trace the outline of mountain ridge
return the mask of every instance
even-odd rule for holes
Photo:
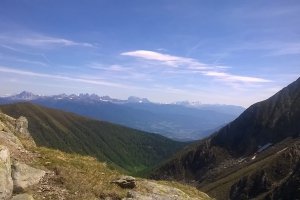
[[[212,142],[220,145],[231,151],[233,147],[239,146],[234,141],[241,143],[238,152],[239,156],[248,153],[252,153],[257,150],[257,146],[245,151],[240,149],[245,147],[245,143],[249,145],[249,141],[254,138],[258,138],[256,143],[261,146],[269,142],[275,143],[289,136],[299,136],[300,124],[293,119],[300,119],[300,77],[296,81],[290,84],[266,100],[254,104],[244,111],[238,118],[222,129],[217,132]],[[237,135],[240,131],[246,129],[248,138],[242,138],[243,135]],[[250,121],[260,127],[249,127],[251,124],[246,123]],[[293,132],[286,133],[285,128],[288,127]],[[244,123],[237,127],[233,127],[235,123]],[[228,132],[232,133],[229,135],[226,133]],[[284,127],[280,125],[284,123]],[[236,138],[230,139],[235,136]],[[261,134],[257,132],[261,132]]]
[[[174,179],[197,185],[201,189],[214,197],[218,199],[249,199],[253,198],[264,199],[277,199],[274,197],[282,195],[277,187],[287,188],[283,183],[296,185],[300,188],[300,183],[296,177],[290,177],[290,174],[297,174],[300,166],[300,150],[300,126],[299,122],[300,118],[300,78],[295,81],[271,97],[261,102],[254,104],[247,109],[236,119],[206,139],[196,142],[191,145],[187,146],[157,168],[152,173],[152,177],[158,179]],[[290,190],[295,198],[300,192]],[[292,179],[290,183],[284,181]],[[268,180],[267,184],[262,180]],[[283,170],[287,173],[279,172]],[[274,174],[273,171],[278,172]]]

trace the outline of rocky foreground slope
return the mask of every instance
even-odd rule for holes
[[[74,154],[70,154],[55,150],[36,146],[28,130],[28,123],[26,118],[22,117],[15,119],[0,112],[0,200],[22,200],[45,199],[104,199],[145,200],[160,199],[164,200],[183,199],[192,199],[199,200],[212,198],[194,188],[180,184],[175,182],[155,181],[125,176],[105,163],[98,162],[95,158]]]
[[[27,129],[28,125],[27,119],[23,117],[16,119],[10,117],[1,113],[0,114],[0,199],[8,199],[12,198],[13,200],[22,199],[34,199],[30,194],[23,193],[27,188],[38,183],[46,173],[44,170],[39,169],[31,167],[25,163],[31,162],[35,155],[32,153],[27,151],[22,144],[19,139],[16,135],[26,140],[30,140],[32,145],[35,145]],[[12,197],[12,193],[17,194]]]

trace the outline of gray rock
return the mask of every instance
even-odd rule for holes
[[[135,187],[136,185],[135,178],[130,176],[123,176],[121,177],[117,180],[111,182],[114,183],[121,187],[122,188],[127,188],[131,189]]]
[[[138,185],[142,186],[144,190],[134,190],[128,191],[127,196],[126,198],[123,198],[123,200],[184,200],[197,200],[210,199],[209,196],[203,194],[203,197],[191,197],[180,189],[169,186],[152,181],[146,180],[140,180],[139,182],[138,180]]]
[[[15,161],[12,166],[12,176],[14,188],[14,191],[19,192],[19,191],[23,191],[28,187],[36,184],[39,183],[39,182],[45,174],[45,171],[31,167],[25,164],[20,163],[16,161]]]
[[[17,121],[13,118],[5,114],[0,112],[0,120],[3,124],[1,125],[4,125],[3,131],[13,131],[15,128],[15,121]]]
[[[2,200],[6,200],[10,198],[12,194],[13,188],[13,182],[11,176],[11,167],[10,154],[8,148],[0,145],[0,199]]]
[[[19,134],[17,135],[23,137],[27,138],[25,137],[30,137],[30,134],[28,130],[28,120],[24,117],[23,116],[19,117],[17,120],[16,118],[15,126],[16,124],[15,128],[16,134]]]
[[[13,196],[14,197],[10,200],[34,200],[34,198],[32,197],[33,196],[26,193],[23,194],[20,194]]]
[[[16,149],[24,149],[24,148],[21,142],[20,141],[13,133],[9,132],[0,131],[0,145],[2,145],[8,147],[10,151],[10,153]]]

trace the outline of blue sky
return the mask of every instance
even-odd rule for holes
[[[72,0],[51,1],[47,0],[1,0],[0,8],[0,95],[13,94],[25,90],[44,95],[63,93],[94,93],[124,99],[131,95],[145,97],[156,102],[170,102],[184,100],[247,106],[270,96],[300,76],[300,1],[294,0],[231,1],[171,0],[152,1],[144,0],[90,0],[86,1]]]

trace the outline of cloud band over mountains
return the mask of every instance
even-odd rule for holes
[[[164,65],[176,68],[182,68],[185,70],[190,71],[194,73],[198,73],[207,76],[213,77],[224,81],[233,82],[258,83],[262,83],[271,82],[270,80],[256,77],[246,76],[235,75],[227,72],[223,72],[217,71],[218,67],[213,65],[210,65],[199,62],[196,60],[191,58],[181,57],[171,55],[167,54],[163,54],[158,52],[143,50],[137,50],[135,51],[124,52],[120,54],[124,56],[129,56],[137,58],[142,59],[150,60],[158,62],[158,64]]]

